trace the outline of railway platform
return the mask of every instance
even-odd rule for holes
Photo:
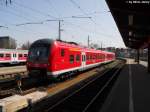
[[[146,62],[140,61],[140,64],[138,64],[131,59],[127,59],[127,63],[124,68],[121,72],[115,84],[107,98],[100,112],[150,112],[150,107],[149,109],[150,101],[150,73],[147,72],[147,67],[146,69],[147,64]]]

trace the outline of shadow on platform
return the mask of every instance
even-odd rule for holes
[[[136,112],[150,112],[150,73],[147,72],[147,68],[144,66],[140,64],[136,64],[126,64],[125,66],[120,73],[120,75],[118,78],[106,100],[100,112],[129,112],[129,108],[131,108],[131,106],[129,106],[131,101],[133,102],[133,111]],[[131,87],[129,90],[129,82],[131,82]],[[132,90],[132,96],[131,98],[130,94]],[[129,75],[130,74],[132,75]]]

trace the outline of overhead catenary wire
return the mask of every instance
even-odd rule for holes
[[[26,16],[23,16],[13,12],[14,9],[10,11],[8,10],[3,10],[5,9],[1,10],[0,11],[3,12],[13,15],[11,16],[14,16],[20,18],[21,18],[27,21],[28,22],[21,23],[19,24],[15,23],[17,24],[12,23],[14,24],[10,23],[8,24],[10,25],[6,24],[5,23],[5,27],[7,27],[9,31],[10,28],[9,26],[18,26],[16,27],[21,26],[23,26],[28,24],[29,25],[38,24],[42,24],[42,22],[29,22],[32,21],[31,18],[27,18]],[[35,33],[33,32],[32,29],[26,28],[27,29],[32,32],[29,33]],[[41,34],[38,30],[37,34],[40,33]],[[25,29],[24,31],[26,32]],[[6,23],[8,23],[7,21]],[[18,29],[17,31],[19,31]],[[12,7],[11,6],[11,8],[12,8]],[[9,28],[8,28],[8,27],[9,27]]]
[[[4,12],[12,15],[13,16],[17,16],[15,17],[21,18],[25,20],[30,21],[31,19],[25,16],[19,15],[16,13],[12,11],[8,10],[1,9],[0,12],[4,13]]]
[[[82,12],[85,16],[90,16],[77,4],[74,0],[70,0],[70,2]],[[92,18],[89,18],[95,25],[96,23]]]
[[[44,16],[49,17],[56,19],[57,19],[57,18],[51,15],[36,9],[30,7],[19,3],[18,2],[14,2],[14,4],[15,4],[22,7],[31,11],[39,14]]]
[[[58,16],[59,18],[61,15],[56,9],[53,4],[51,0],[45,0],[48,4],[48,5],[52,6],[51,7],[55,12]]]
[[[87,12],[85,12],[77,2],[73,0],[69,0],[73,5],[81,11],[84,15],[85,16],[89,16]],[[103,29],[102,26],[102,25],[98,23],[96,23],[96,22],[92,17],[88,19],[92,20],[90,21],[94,23],[94,25],[99,26],[101,26],[101,30],[105,31],[104,27]],[[109,12],[109,11],[108,10],[108,12]],[[95,27],[94,28],[95,30]]]
[[[44,12],[44,11],[40,11],[36,9],[34,9],[28,6],[25,6],[25,5],[21,5],[21,7],[24,7],[26,9],[30,10],[30,11],[40,14],[41,15],[45,16],[45,17],[49,17],[54,19],[60,19],[60,17],[49,16],[49,14],[47,14],[47,12]],[[34,20],[33,22],[27,22],[28,25],[30,23],[30,24],[33,24],[36,23]],[[71,25],[78,26],[74,24]],[[72,16],[71,17],[68,17],[68,18],[72,18]],[[81,25],[78,25],[79,26],[81,27]],[[20,3],[17,3],[17,4],[20,4]],[[84,12],[83,15],[85,15]],[[89,13],[86,13],[86,14],[89,14]],[[14,2],[15,4],[16,2]],[[110,34],[109,36],[111,36]],[[46,23],[44,22],[44,23]],[[40,25],[40,23],[39,24]],[[67,17],[66,18],[67,18]],[[70,23],[69,23],[70,24]],[[20,25],[21,26],[21,25]],[[82,29],[82,28],[81,29]],[[87,31],[87,30],[86,30]],[[89,31],[89,30],[88,30]],[[98,33],[99,34],[99,33]],[[106,36],[106,35],[105,36]],[[108,35],[107,35],[108,36]]]

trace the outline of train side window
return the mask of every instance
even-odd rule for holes
[[[74,55],[70,55],[70,63],[74,63]]]
[[[100,59],[100,54],[98,54],[98,59]]]
[[[93,61],[95,59],[95,55],[93,55],[92,59],[93,57]]]
[[[86,59],[89,60],[89,55],[86,55]]]
[[[21,54],[19,54],[19,57],[23,57],[23,55]]]
[[[98,55],[96,53],[96,61],[98,59]]]
[[[90,60],[92,60],[92,55],[90,55]]]
[[[101,53],[99,56],[99,59],[102,59]]]
[[[0,54],[1,59],[3,56],[4,58],[4,54]]]
[[[64,56],[65,54],[65,50],[63,49],[61,49],[61,56]]]
[[[6,54],[6,57],[10,57],[10,54]]]
[[[24,57],[27,57],[27,54],[24,54]]]
[[[77,53],[76,57],[76,61],[80,61],[80,57]]]
[[[104,60],[106,58],[104,54],[103,57]]]

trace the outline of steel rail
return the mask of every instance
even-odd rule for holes
[[[68,96],[64,98],[55,104],[53,105],[49,108],[44,111],[47,112],[53,109],[54,108],[58,107],[57,106],[65,101],[80,91],[85,88],[96,80],[103,76],[107,73],[113,69],[118,66],[118,64],[116,65],[112,68],[108,70],[107,70],[101,75],[100,75],[92,80],[90,81],[86,84],[72,93]]]

